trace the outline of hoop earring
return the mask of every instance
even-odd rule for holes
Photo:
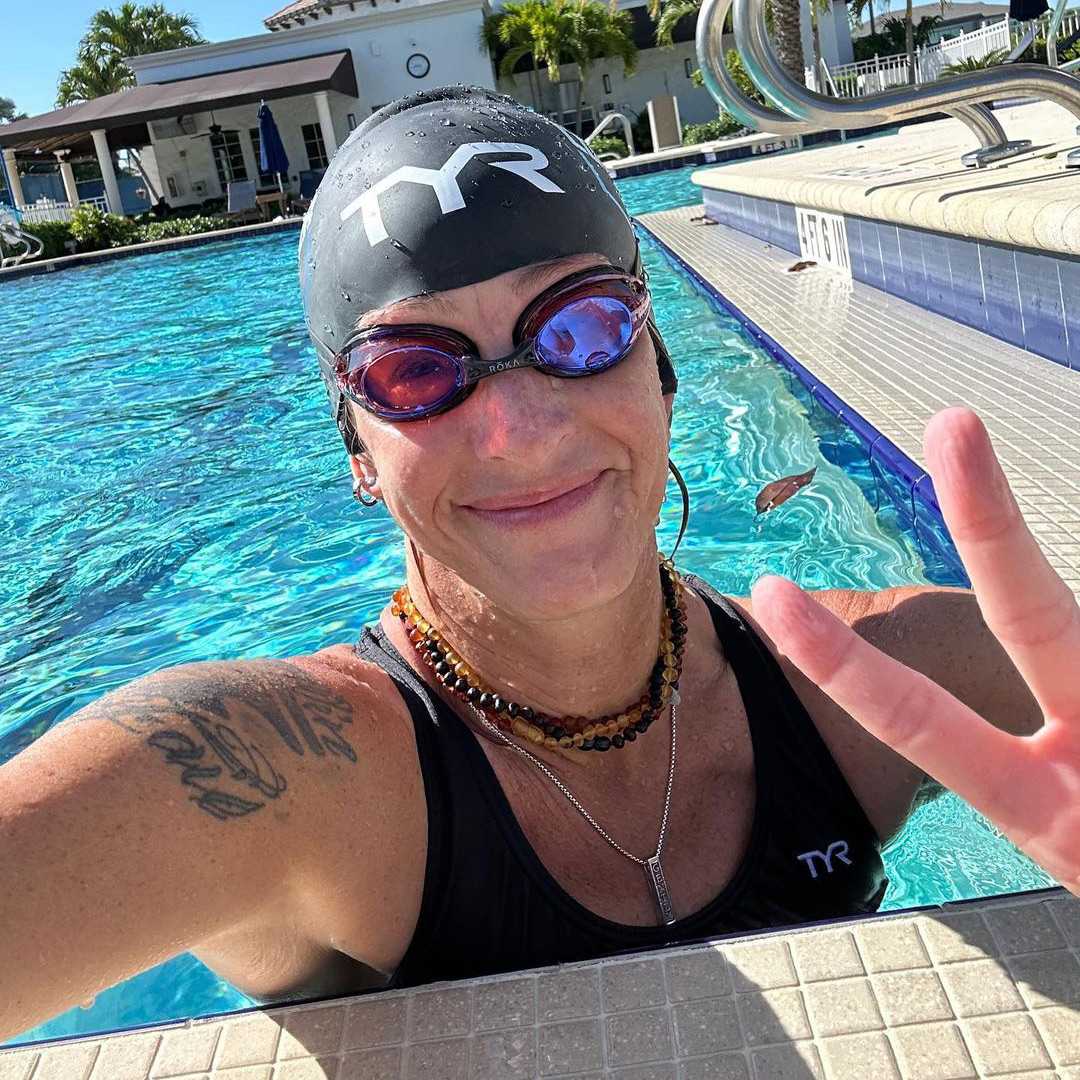
[[[682,517],[677,540],[668,558],[673,560],[687,528],[690,508],[690,499],[688,490],[685,480],[674,462],[669,457],[668,467],[679,487],[682,501]]]
[[[368,508],[372,507],[378,504],[380,500],[368,491],[369,481],[363,478],[355,478],[353,484],[353,496],[360,502],[363,507]]]

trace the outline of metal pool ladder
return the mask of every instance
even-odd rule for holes
[[[935,84],[898,87],[854,99],[835,98],[818,93],[793,80],[780,63],[766,32],[765,0],[704,0],[698,19],[696,45],[704,83],[716,101],[745,126],[782,135],[800,135],[819,130],[864,128],[943,111],[964,123],[979,140],[979,148],[962,154],[963,165],[981,167],[1031,149],[1031,140],[1009,140],[1000,123],[984,102],[997,98],[1038,97],[1060,104],[1080,120],[1080,79],[1064,70],[1032,64],[1011,64],[950,77]],[[722,29],[729,11],[732,15],[737,49],[747,73],[771,105],[759,104],[741,91],[727,69],[722,46]],[[1057,0],[1047,46],[1053,56],[1052,34],[1056,31],[1066,0]],[[1067,154],[1066,167],[1080,167],[1080,148]]]
[[[26,260],[40,256],[44,249],[42,241],[34,235],[23,232],[17,216],[5,207],[0,207],[0,240],[6,245],[15,249],[22,247],[23,251],[18,251],[13,255],[0,258],[0,270],[15,266]]]

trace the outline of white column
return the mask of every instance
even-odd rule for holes
[[[318,116],[324,143],[328,158],[332,157],[339,145],[334,131],[327,90],[314,93]]]
[[[68,203],[73,206],[77,206],[80,202],[72,166],[67,158],[69,151],[55,151],[55,155],[58,161]]]
[[[15,149],[3,149],[3,156],[10,188],[10,195],[15,207],[19,209],[26,205],[17,168]]]
[[[105,187],[107,205],[110,212],[120,215],[124,213],[116,175],[107,141],[106,130],[98,129],[91,132],[97,156]]]

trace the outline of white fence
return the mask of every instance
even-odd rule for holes
[[[979,60],[997,51],[1010,51],[1019,41],[1025,27],[1006,17],[1000,21],[917,50],[915,60],[915,82],[920,83],[932,82],[939,78],[950,65],[969,60]],[[805,70],[807,87],[843,97],[857,97],[878,92],[893,86],[908,84],[909,78],[906,54],[886,56],[835,67],[817,78],[812,68]],[[1073,9],[1064,15],[1056,40],[1061,41],[1080,29],[1080,9]],[[1045,37],[1049,24],[1049,13],[1037,21],[1036,37]]]
[[[20,209],[19,215],[23,223],[60,222],[66,222],[71,220],[73,207],[68,203],[63,203],[43,198]]]
[[[26,205],[19,210],[19,216],[24,223],[59,222],[70,222],[75,208],[70,203],[57,201],[45,198],[39,198],[35,203]],[[105,195],[81,199],[79,205],[92,206],[104,212],[108,211]]]

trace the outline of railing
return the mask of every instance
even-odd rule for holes
[[[20,213],[0,205],[0,242],[13,253],[7,256],[0,250],[0,270],[18,265],[25,260],[36,258],[42,254],[45,247],[39,238],[22,230],[20,220]]]
[[[983,165],[1031,149],[1030,140],[1007,141],[999,123],[982,103],[989,100],[1026,96],[1038,97],[1057,103],[1080,118],[1080,81],[1066,72],[1032,64],[1012,64],[959,75],[928,85],[899,87],[862,97],[858,102],[824,96],[791,78],[777,57],[767,33],[764,0],[704,0],[698,22],[697,37],[699,58],[706,86],[721,105],[744,123],[753,115],[752,125],[760,130],[778,131],[774,117],[793,125],[796,133],[815,128],[843,130],[892,123],[942,111],[960,118],[979,139],[982,147],[963,156],[964,164]],[[731,92],[732,79],[726,77],[720,29],[729,10],[732,15],[737,48],[747,73],[774,108],[758,107],[739,91]],[[1080,168],[1080,149],[1066,155],[1065,165]],[[1064,0],[1058,0],[1058,9],[1064,9]]]
[[[67,222],[71,220],[73,209],[70,203],[41,198],[34,203],[23,207],[20,211],[20,216],[24,222],[32,223],[51,222]]]
[[[970,60],[980,60],[996,52],[1007,52],[1020,42],[1021,25],[1006,18],[973,31],[940,41],[935,45],[919,47],[915,55],[915,83],[921,84],[934,82],[941,78],[950,65]],[[891,88],[910,84],[906,54],[896,54],[828,68],[829,78],[816,78],[812,67],[805,68],[806,85],[814,91],[847,98],[863,97]],[[1080,29],[1080,10],[1072,10],[1063,14],[1055,38],[1067,38]],[[1034,21],[1029,37],[1047,37],[1052,20],[1053,11]]]
[[[603,133],[617,122],[621,124],[624,138],[627,144],[629,156],[634,156],[635,152],[632,130],[630,123],[621,112],[607,113],[596,127],[585,139],[586,144],[591,145],[592,141]]]

